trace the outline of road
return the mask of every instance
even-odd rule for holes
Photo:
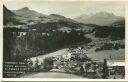
[[[50,78],[53,79],[51,78],[56,79],[54,78],[59,79],[88,79],[81,76],[71,74],[59,72],[38,72],[40,73],[28,74],[21,76],[21,78],[48,78],[48,79]]]

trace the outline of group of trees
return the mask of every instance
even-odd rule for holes
[[[25,31],[19,29],[9,28],[4,28],[4,56],[7,61],[9,60],[12,61],[16,61],[16,58],[19,62],[19,59],[24,60],[22,59],[27,58],[35,56],[42,55],[49,52],[62,48],[67,47],[67,46],[81,42],[85,42],[86,43],[91,42],[91,39],[85,37],[83,32],[77,32],[76,30],[72,30],[70,33],[58,31],[53,32],[45,33],[45,35],[42,35],[43,32],[37,32],[39,31],[33,32],[29,31],[29,32],[26,31],[26,35],[22,35],[19,37],[17,36],[19,36],[18,32],[22,31],[25,32]]]
[[[53,19],[53,22],[42,23],[38,23],[34,25],[31,26],[30,29],[37,29],[38,31],[45,32],[51,32],[52,30],[64,27],[73,28],[71,29],[81,28],[83,24],[81,23],[77,23],[67,20],[69,21],[60,20],[56,22],[55,23]]]
[[[120,49],[124,49],[125,47],[125,45],[120,43],[104,43],[103,45],[98,48],[97,47],[95,51],[107,50],[111,50],[114,49],[116,50]]]
[[[46,71],[44,72],[49,71],[53,68],[53,61],[54,63],[53,57],[46,57],[45,60],[44,58],[42,63],[37,57],[35,60],[36,61],[32,61],[30,58],[26,59],[28,58],[24,59],[24,61],[25,65],[28,70],[25,71],[29,73],[32,72]]]
[[[95,30],[95,37],[103,38],[110,37],[111,40],[120,40],[125,38],[125,27],[124,26],[122,27],[115,27],[107,26],[104,26],[100,27],[96,27]]]
[[[38,32],[36,33],[29,33],[25,36],[27,36],[27,39],[26,37],[28,45],[33,46],[36,48],[37,48],[41,51],[44,51],[42,52],[40,53],[44,54],[43,52],[47,52],[45,53],[50,52],[64,47],[68,47],[67,46],[81,42],[85,42],[86,43],[91,42],[91,39],[89,38],[84,37],[84,33],[80,32],[81,33],[76,32],[78,31],[72,30],[70,33],[58,31],[46,33],[45,35],[41,35],[43,34]]]

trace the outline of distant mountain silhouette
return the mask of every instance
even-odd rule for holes
[[[65,17],[61,15],[55,14],[46,15],[44,14],[39,13],[33,10],[31,10],[27,7],[22,8],[18,10],[12,10],[12,11],[8,9],[4,6],[4,21],[6,21],[6,23],[12,22],[14,24],[18,22],[19,23],[17,24],[22,23],[26,25],[28,25],[28,24],[32,26],[32,28],[36,28],[40,30],[46,31],[47,30],[51,30],[61,28],[71,28],[71,29],[75,28],[84,29],[88,30],[93,28],[95,27],[99,27],[99,25],[103,26],[107,25],[105,26],[114,26],[115,28],[114,23],[117,24],[119,24],[119,25],[117,25],[118,27],[121,23],[122,25],[126,25],[119,22],[122,20],[124,20],[124,18],[123,17],[115,16],[114,14],[105,12],[99,12],[95,14],[89,15],[84,15],[84,14],[76,18],[75,19],[75,20],[68,18]]]
[[[65,19],[65,17],[60,15],[54,14],[50,14],[49,17],[51,18],[58,19],[56,18],[61,19]]]
[[[104,26],[108,26],[115,22],[119,20],[123,20],[124,18],[125,17],[116,16],[112,13],[102,12],[97,12],[97,13],[89,15],[83,14],[75,18],[76,21],[81,22],[87,24],[94,24]]]
[[[125,20],[120,20],[118,21],[117,21],[110,25],[110,26],[115,27],[125,27]]]
[[[77,22],[69,18],[67,18],[63,16],[56,14],[44,15],[46,14],[39,13],[33,10],[31,10],[27,7],[23,7],[25,8],[22,8],[18,10],[12,10],[12,12],[16,15],[15,18],[21,22],[23,23],[30,24],[35,24],[39,22],[43,23],[52,22],[57,22],[61,20],[64,21]]]
[[[39,13],[33,10],[31,10],[27,7],[24,7],[24,8],[17,10],[15,10],[11,11],[17,15],[19,15],[23,17],[32,17],[30,18],[41,17],[46,16],[46,15]]]
[[[31,10],[27,7],[23,7],[25,8],[22,8],[18,10],[12,10],[12,12],[18,16],[14,17],[21,22],[24,23],[28,23],[36,21],[40,21],[41,18],[46,17],[46,15],[39,13],[33,10]]]

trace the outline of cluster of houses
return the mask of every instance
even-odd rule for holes
[[[72,51],[69,51],[66,55],[55,57],[55,61],[53,66],[59,69],[60,68],[62,69],[66,66],[71,69],[70,72],[74,72],[73,70],[75,70],[75,72],[82,72],[81,71],[81,67],[83,68],[82,73],[83,71],[84,75],[92,74],[97,75],[98,78],[102,78],[103,72],[103,66],[104,62],[102,61],[96,61],[90,60],[92,59],[82,62],[77,61],[79,60],[72,60],[72,57],[75,57],[74,53],[80,53],[79,52],[83,53],[82,50],[81,46],[80,48],[79,46],[78,48]],[[117,77],[113,75],[117,74],[122,76],[120,77],[123,78],[124,78],[125,73],[125,69],[124,66],[125,68],[125,63],[124,61],[116,60],[107,60],[108,74],[108,76],[114,76],[113,78]],[[82,56],[80,57],[84,57],[86,56]],[[81,54],[77,54],[79,55]]]
[[[83,55],[82,49],[83,51],[82,47],[79,47],[75,49],[69,49],[67,53],[68,54],[56,56],[54,57],[52,56],[53,63],[52,67],[52,71],[54,69],[58,69],[59,71],[61,70],[67,72],[74,73],[72,74],[77,74],[88,77],[89,77],[90,75],[92,79],[93,78],[102,78],[103,74],[103,70],[104,68],[103,66],[104,62],[102,61],[95,60],[95,61],[90,59],[90,58],[87,57],[85,53]],[[108,74],[108,76],[114,76],[110,78],[112,79],[117,77],[114,75],[120,75],[122,79],[123,77],[124,79],[125,71],[125,62],[123,61],[107,60]],[[42,65],[43,63],[43,59],[39,58],[34,59],[36,60],[32,60],[34,65],[34,62],[38,60],[38,65]],[[84,59],[83,61],[77,59],[77,58]],[[96,76],[94,77],[92,77],[92,76]]]

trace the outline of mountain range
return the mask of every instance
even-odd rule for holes
[[[82,23],[89,24],[94,24],[102,26],[108,26],[112,24],[117,21],[124,20],[124,17],[114,15],[113,13],[103,12],[96,12],[98,13],[88,15],[84,14],[81,15],[73,19],[75,20]]]
[[[20,22],[28,24],[28,23],[41,21],[41,18],[45,17],[44,18],[47,16],[44,14],[42,14],[37,12],[33,10],[31,10],[27,7],[24,7],[24,8],[17,10],[12,10],[13,13],[17,15],[14,17],[14,18],[20,21]]]
[[[7,9],[4,5],[4,13],[8,13],[6,14],[10,13],[15,15],[14,16],[10,15],[8,15],[9,19],[10,17],[15,19],[16,20],[17,20],[22,23],[29,24],[36,24],[40,22],[40,23],[55,22],[62,21],[75,22],[75,21],[69,18],[67,18],[63,16],[56,14],[44,15],[46,14],[39,13],[33,10],[31,10],[27,7],[21,8],[23,9],[15,10],[11,10]]]
[[[56,14],[44,15],[46,14],[39,13],[35,11],[30,9],[27,7],[22,8],[18,10],[11,10],[7,9],[4,5],[3,8],[4,16],[4,25],[11,23],[16,24],[24,24],[35,25],[36,27],[36,24],[42,24],[40,25],[45,24],[47,27],[47,23],[50,24],[54,24],[54,26],[59,27],[69,27],[71,26],[72,28],[77,27],[84,27],[88,28],[86,27],[104,26],[110,26],[114,23],[116,22],[120,23],[119,22],[124,20],[124,17],[116,16],[112,13],[102,12],[97,12],[99,13],[89,15],[83,14],[73,19],[64,17],[64,16]]]

